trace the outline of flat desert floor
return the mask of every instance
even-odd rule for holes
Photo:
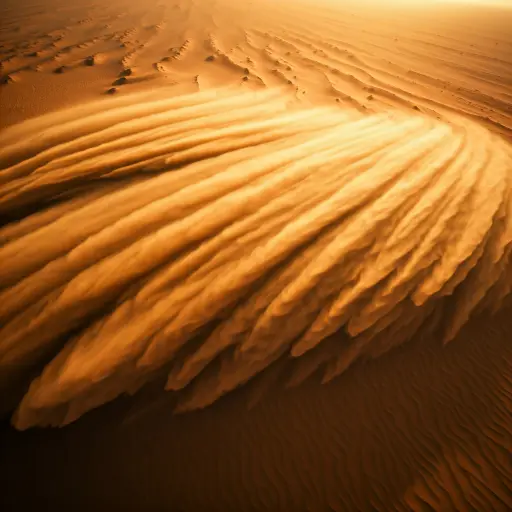
[[[299,0],[115,0],[111,1],[6,0],[0,8],[0,351],[0,506],[2,510],[287,511],[511,511],[512,501],[512,9],[497,1],[441,1]]]

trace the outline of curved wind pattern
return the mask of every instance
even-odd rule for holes
[[[447,123],[416,113],[391,112],[365,115],[354,109],[298,107],[278,90],[239,94],[227,89],[171,98],[163,91],[112,98],[41,117],[3,131],[0,155],[0,214],[5,220],[0,232],[0,366],[5,390],[22,380],[26,390],[13,419],[18,428],[50,424],[61,425],[165,373],[168,389],[179,393],[178,411],[205,407],[255,376],[281,357],[295,360],[294,384],[325,364],[325,382],[342,373],[358,358],[375,358],[419,332],[438,330],[449,343],[475,311],[497,311],[512,290],[512,154],[508,143],[479,125],[454,115]],[[334,333],[347,333],[333,344]]]

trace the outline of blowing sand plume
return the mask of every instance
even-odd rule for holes
[[[0,417],[0,511],[34,510],[35,503],[59,511],[294,512],[511,512],[512,506],[512,17],[511,1],[499,0],[160,0],[97,2],[93,0],[4,0],[0,7]]]
[[[331,107],[306,108],[294,105],[278,90],[239,94],[228,89],[169,99],[165,90],[143,97],[82,107],[79,120],[65,110],[5,131],[0,176],[0,210],[9,220],[0,231],[0,319],[0,361],[5,389],[30,377],[31,383],[13,418],[17,428],[72,422],[84,413],[167,372],[167,389],[180,390],[179,411],[204,407],[249,380],[280,358],[302,359],[314,348],[321,349],[341,329],[349,335],[328,356],[325,379],[330,380],[357,360],[375,357],[410,339],[417,332],[434,325],[449,343],[475,311],[498,310],[512,289],[512,181],[510,148],[502,138],[460,117],[447,124],[422,115],[392,111],[372,115]]]

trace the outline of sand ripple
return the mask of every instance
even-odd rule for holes
[[[373,358],[410,339],[418,331],[440,332],[445,342],[452,340],[474,312],[497,311],[512,289],[512,164],[509,144],[483,127],[452,115],[448,124],[423,115],[391,111],[370,115],[330,107],[308,108],[293,106],[279,90],[237,94],[228,89],[170,98],[165,90],[105,100],[32,120],[4,131],[0,153],[0,211],[6,222],[0,233],[0,364],[6,391],[15,383],[32,381],[13,418],[17,427],[69,423],[87,411],[166,373],[168,389],[180,390],[177,411],[202,408],[254,377],[278,359],[294,359],[296,383],[325,363],[325,381],[342,373],[358,358]],[[342,329],[347,335],[333,346],[330,338]]]

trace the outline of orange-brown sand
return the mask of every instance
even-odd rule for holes
[[[492,0],[422,2],[418,0],[325,0],[316,3],[265,0],[233,2],[226,0],[115,0],[107,4],[85,0],[65,3],[61,0],[5,0],[1,12],[0,57],[2,78],[0,116],[3,127],[64,106],[73,106],[98,97],[114,88],[118,95],[172,84],[177,94],[233,84],[243,90],[282,86],[301,103],[318,105],[322,103],[353,106],[365,113],[393,107],[408,110],[417,108],[431,115],[459,112],[510,137],[512,66],[511,10],[495,7]]]
[[[70,5],[24,1],[6,3],[1,12],[0,253],[0,411],[19,431],[3,427],[1,473],[7,490],[0,495],[8,510],[24,509],[36,499],[55,509],[285,510],[483,510],[512,510],[512,90],[512,8],[438,2],[426,9],[417,2],[309,2],[119,1],[105,5],[85,0]]]

